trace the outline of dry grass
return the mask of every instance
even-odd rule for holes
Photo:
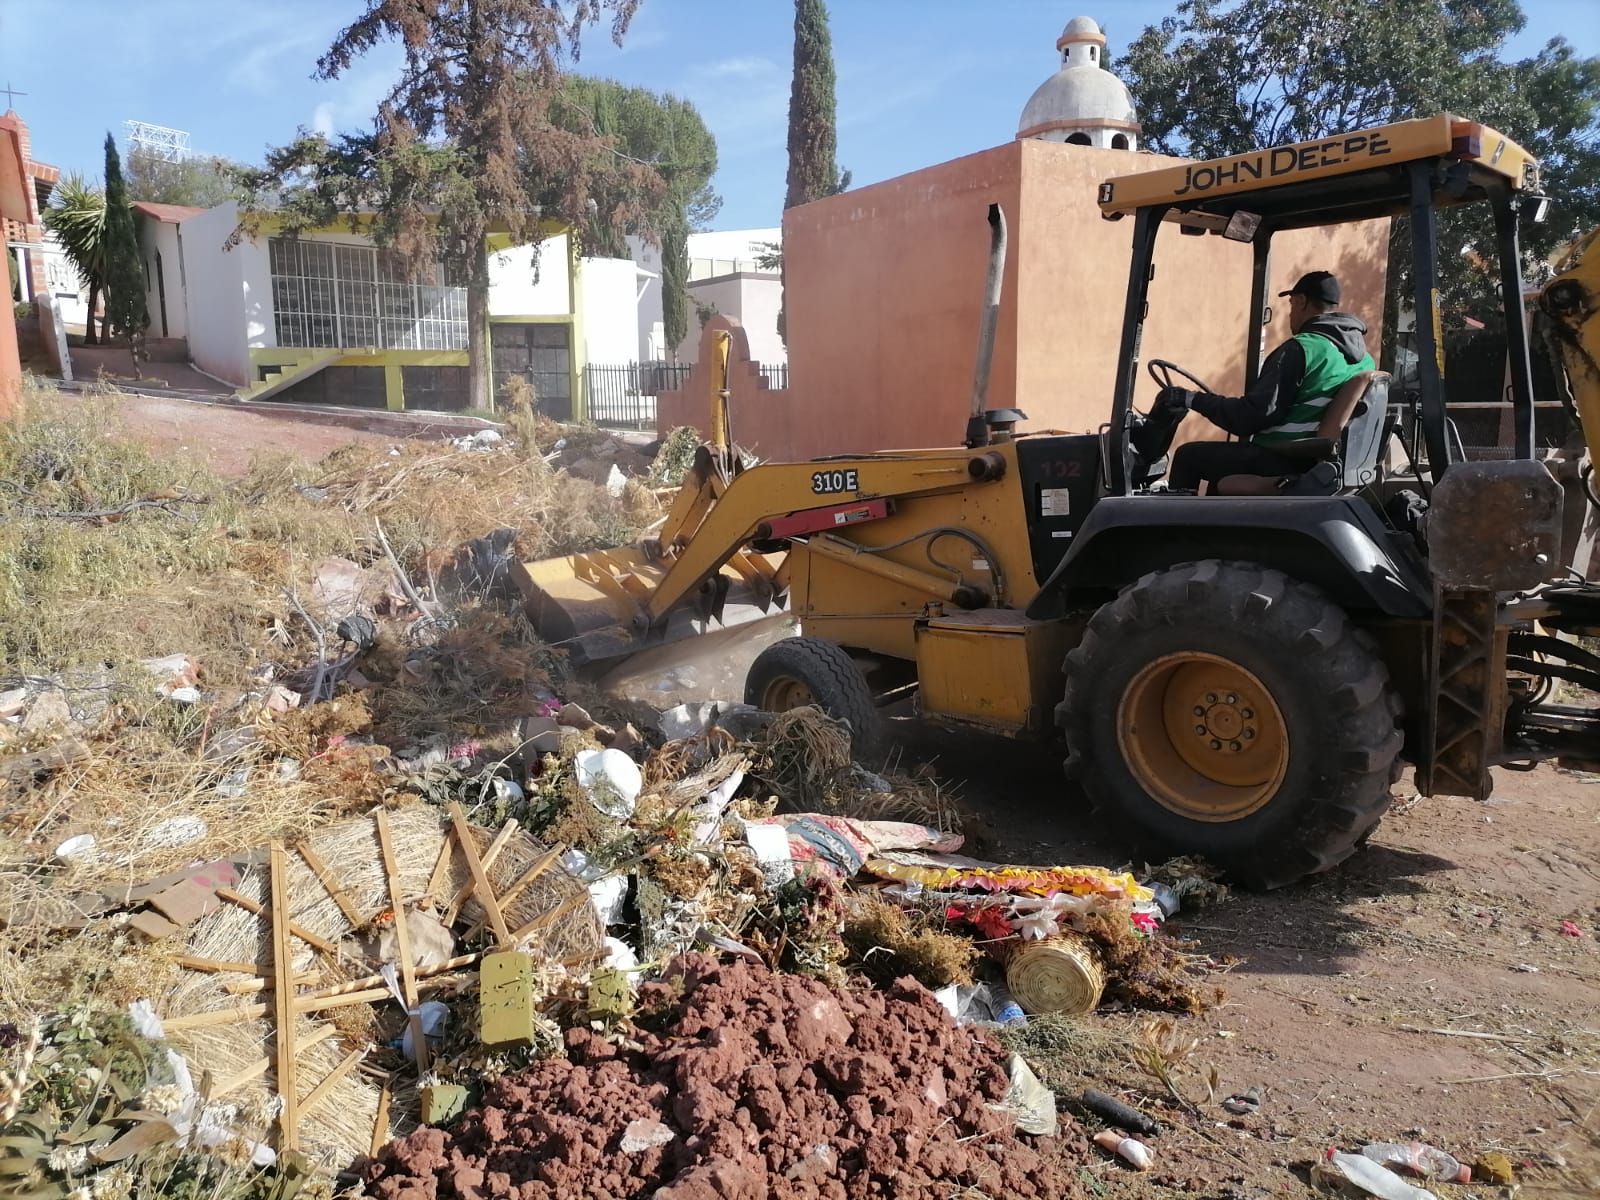
[[[893,770],[872,774],[853,763],[848,726],[811,706],[780,713],[756,739],[762,755],[757,765],[758,774],[789,811],[820,812],[862,819],[909,821],[947,831],[959,831],[963,822],[954,799],[927,770],[914,773]]]
[[[107,660],[118,662],[186,650],[205,659],[214,683],[241,684],[258,663],[310,648],[309,632],[295,616],[283,590],[309,587],[311,564],[332,554],[367,565],[383,556],[374,532],[380,521],[405,571],[421,587],[447,568],[458,545],[501,528],[517,530],[516,551],[526,557],[543,557],[632,541],[661,511],[651,491],[633,482],[615,499],[599,486],[550,469],[536,456],[456,450],[445,443],[404,443],[394,455],[383,447],[347,446],[314,465],[282,455],[264,455],[242,481],[225,482],[187,456],[156,457],[137,443],[110,432],[117,397],[108,394],[78,413],[62,416],[46,390],[28,396],[25,419],[0,431],[0,659],[14,670],[45,674]],[[138,506],[116,518],[87,517],[132,505]]]
[[[469,599],[420,637],[392,630],[358,663],[371,688],[290,716],[272,717],[261,709],[264,668],[287,682],[316,655],[316,633],[293,601],[311,597],[316,562],[337,555],[365,567],[388,560],[377,533],[380,523],[402,571],[427,599],[462,543],[504,528],[517,530],[516,554],[540,557],[630,540],[660,514],[654,495],[636,484],[614,499],[602,487],[550,470],[536,454],[464,452],[443,444],[405,443],[396,455],[364,447],[339,451],[315,465],[281,455],[263,456],[244,480],[227,483],[187,456],[158,457],[116,433],[114,392],[75,414],[62,415],[48,390],[28,395],[25,419],[0,430],[0,689],[22,675],[61,678],[90,754],[40,784],[7,785],[0,830],[0,906],[10,913],[56,910],[74,897],[146,881],[190,862],[245,854],[271,841],[309,835],[354,810],[397,801],[369,767],[382,750],[365,745],[319,759],[335,734],[394,744],[428,738],[502,740],[526,704],[526,693],[558,665],[522,622]],[[0,1021],[26,1022],[40,1010],[80,1003],[113,1010],[140,996],[173,998],[176,984],[195,985],[170,966],[170,946],[143,947],[108,918],[75,935],[21,919],[0,932]],[[139,661],[179,651],[202,663],[205,705],[185,706],[159,697]],[[100,859],[67,867],[50,859],[54,846],[79,831],[96,834]],[[157,835],[173,818],[199,818],[205,831],[181,846]],[[424,808],[435,833],[409,839],[430,870],[438,844],[437,817]],[[242,1031],[235,1058],[262,1054],[259,1029]],[[219,743],[254,728],[259,739],[216,758]],[[284,778],[271,760],[281,755],[306,763],[298,778]],[[239,937],[259,937],[260,923],[233,915]],[[349,848],[325,848],[326,861],[344,863]],[[554,442],[558,432],[533,424],[539,442]],[[0,760],[32,746],[0,743]],[[581,931],[582,920],[567,920],[559,932]],[[255,958],[254,944],[226,958]],[[507,852],[506,870],[527,865]]]
[[[972,965],[980,952],[971,938],[945,931],[942,918],[922,909],[908,910],[868,893],[854,902],[844,924],[843,939],[850,955],[848,962],[881,987],[909,974],[933,991],[950,984],[969,985],[972,981]]]

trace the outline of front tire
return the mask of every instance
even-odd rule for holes
[[[1066,662],[1067,686],[1056,716],[1068,739],[1068,775],[1079,779],[1095,809],[1166,853],[1201,853],[1248,887],[1273,888],[1331,868],[1351,855],[1391,802],[1390,781],[1403,740],[1396,721],[1398,706],[1374,643],[1322,591],[1261,566],[1209,560],[1147,574],[1098,611]]]
[[[883,733],[882,720],[870,687],[858,664],[837,644],[818,638],[802,636],[777,641],[756,657],[746,677],[745,701],[765,711],[780,712],[812,704],[850,727],[853,756],[859,761],[870,764],[880,750]]]

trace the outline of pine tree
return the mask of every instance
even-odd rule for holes
[[[107,332],[113,337],[126,337],[136,366],[142,357],[144,332],[148,324],[145,276],[132,213],[122,172],[120,158],[113,136],[108,132],[105,143],[105,188],[106,226],[105,311]]]
[[[788,161],[786,209],[839,193],[847,182],[840,174],[836,160],[837,147],[835,77],[827,10],[824,0],[796,0],[794,28],[793,73],[788,130]]]
[[[678,97],[603,79],[567,77],[552,113],[558,124],[574,131],[603,135],[616,141],[602,153],[621,157],[614,160],[648,165],[659,177],[652,186],[641,186],[641,181],[617,169],[608,172],[589,189],[596,206],[580,230],[585,254],[627,258],[626,236],[634,233],[659,244],[662,256],[661,289],[665,343],[668,354],[674,354],[688,331],[689,314],[687,237],[691,230],[703,229],[721,207],[721,197],[709,186],[717,167],[717,142],[692,104]],[[630,212],[637,214],[631,220],[618,217]]]

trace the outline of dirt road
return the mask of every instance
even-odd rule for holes
[[[1407,779],[1394,790],[1399,801],[1366,848],[1341,869],[1307,883],[1264,895],[1237,894],[1217,909],[1176,915],[1169,931],[1195,940],[1196,950],[1237,964],[1215,978],[1228,1000],[1204,1017],[1180,1019],[1180,1027],[1201,1044],[1178,1069],[1180,1089],[1206,1120],[1175,1114],[1176,1127],[1154,1143],[1161,1158],[1149,1184],[1210,1196],[1301,1194],[1294,1181],[1324,1149],[1421,1136],[1467,1160],[1492,1149],[1535,1165],[1523,1178],[1537,1195],[1595,1195],[1570,1172],[1584,1166],[1600,1177],[1600,779],[1541,767],[1530,774],[1501,772],[1493,801],[1415,800]],[[1057,752],[978,737],[955,737],[909,723],[900,742],[908,758],[935,761],[986,823],[987,855],[1035,863],[1126,863],[1126,851],[1100,831],[1062,778]],[[1131,1093],[1171,1111],[1161,1086],[1107,1045],[1081,1072],[1082,1083]],[[1267,1097],[1259,1115],[1239,1121],[1205,1100],[1210,1068],[1220,1075],[1220,1096],[1261,1085]],[[1101,1013],[1094,1020],[1112,1045],[1132,1046],[1146,1014]]]
[[[314,424],[296,418],[230,406],[208,405],[183,400],[124,393],[115,398],[113,410],[123,429],[159,452],[192,455],[210,460],[213,470],[226,477],[244,476],[257,453],[290,452],[315,462],[339,447],[354,443],[393,444],[395,437],[337,426]],[[51,397],[50,404],[66,413],[90,403],[105,403],[68,392]]]
[[[1600,779],[1543,767],[1531,773],[1500,772],[1493,801],[1415,800],[1409,777],[1396,786],[1397,805],[1364,850],[1337,872],[1261,896],[1239,892],[1216,909],[1176,915],[1168,929],[1226,967],[1210,976],[1227,1000],[1202,1018],[1176,1018],[1177,1030],[1200,1044],[1176,1070],[1177,1086],[1203,1117],[1179,1110],[1154,1078],[1129,1063],[1149,1013],[1101,1012],[1088,1022],[1077,1059],[1054,1064],[1059,1084],[1117,1092],[1161,1112],[1173,1127],[1155,1142],[1159,1166],[1146,1177],[1103,1163],[1094,1183],[1142,1196],[1195,1195],[1237,1198],[1302,1194],[1311,1163],[1328,1148],[1421,1137],[1464,1158],[1499,1149],[1518,1164],[1532,1194],[1592,1196],[1578,1169],[1600,1176]],[[895,721],[895,751],[908,763],[932,762],[977,821],[975,854],[1034,865],[1129,863],[1127,842],[1099,825],[1063,778],[1060,749],[946,731],[909,719],[903,708]],[[692,698],[741,699],[743,667],[780,630],[771,622],[712,636],[713,653],[640,656],[617,676],[633,699],[661,706]],[[1221,1097],[1259,1085],[1267,1096],[1258,1116],[1235,1119],[1205,1097],[1214,1067]]]

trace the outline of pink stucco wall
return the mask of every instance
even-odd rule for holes
[[[1102,178],[1165,167],[1177,160],[1149,154],[1022,140],[791,210],[784,217],[790,388],[733,395],[737,439],[765,458],[791,459],[960,441],[970,400],[988,245],[987,207],[1000,202],[1011,227],[1007,267],[988,406],[1020,407],[1030,418],[1022,429],[1094,430],[1110,417],[1133,221],[1104,221],[1094,201]],[[1169,225],[1159,238],[1142,356],[1174,359],[1220,390],[1238,389],[1244,378],[1251,258],[1248,246],[1213,237],[1184,237]],[[1381,323],[1387,240],[1385,221],[1280,234],[1273,240],[1272,291],[1284,290],[1306,269],[1332,269],[1344,280],[1345,308],[1364,316],[1375,331]],[[705,404],[664,396],[659,403],[660,427],[700,420]],[[1276,301],[1268,348],[1287,335],[1285,303]],[[1145,380],[1136,399],[1147,402],[1153,389]]]

